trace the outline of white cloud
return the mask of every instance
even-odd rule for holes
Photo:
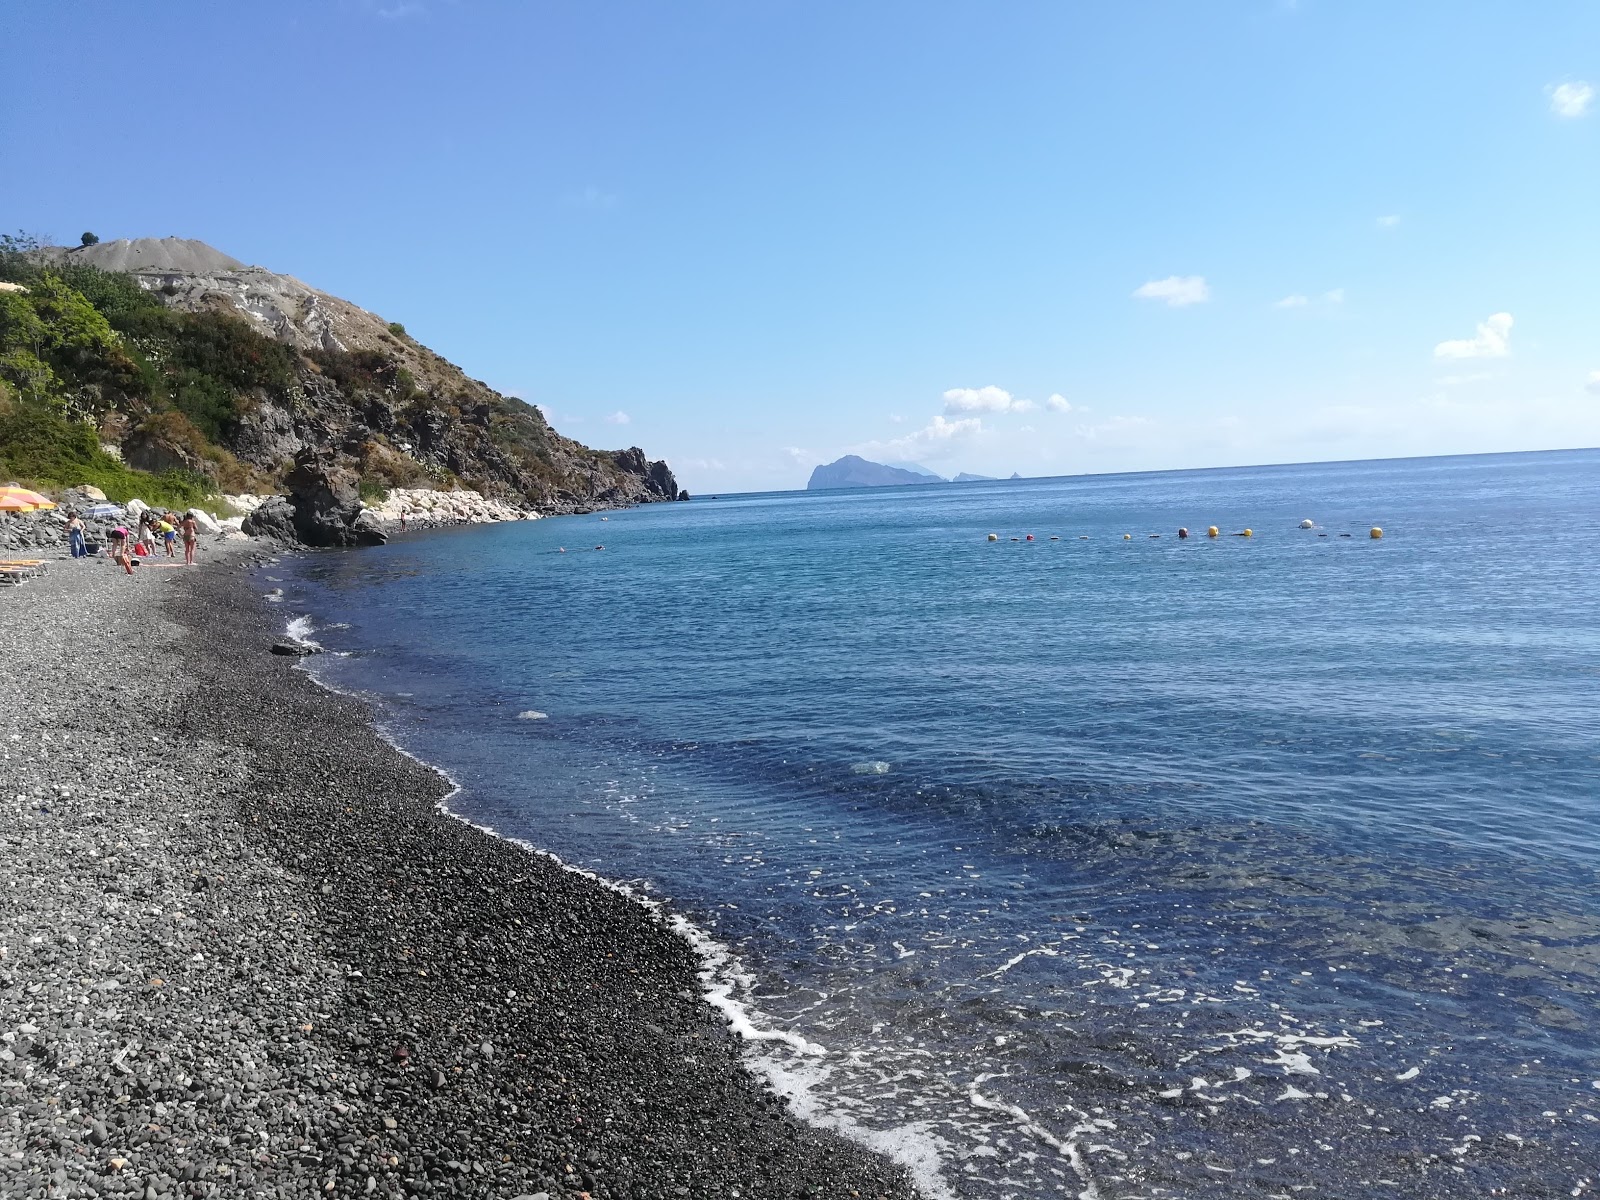
[[[1345,298],[1345,290],[1339,287],[1324,292],[1314,300],[1306,294],[1297,293],[1286,296],[1275,303],[1274,307],[1280,309],[1293,309],[1304,308],[1316,303],[1328,305],[1341,305]]]
[[[1010,393],[996,386],[991,385],[981,388],[953,388],[943,393],[945,411],[949,413],[968,412],[1022,413],[1034,410],[1038,406],[1031,400],[1014,398]]]
[[[958,448],[984,432],[981,417],[971,417],[948,421],[943,415],[935,415],[929,425],[912,433],[886,441],[874,441],[855,448],[851,451],[882,462],[916,461],[946,457],[956,452]]]
[[[1477,332],[1473,338],[1441,342],[1435,347],[1434,354],[1435,358],[1454,359],[1504,357],[1509,354],[1509,337],[1514,320],[1511,314],[1503,312],[1493,314],[1477,326]]]
[[[564,197],[565,203],[572,207],[596,211],[608,211],[616,208],[621,200],[617,194],[606,192],[592,184],[579,191],[571,192]]]
[[[1576,81],[1547,87],[1546,91],[1550,98],[1551,111],[1562,118],[1577,118],[1586,115],[1596,94],[1595,88],[1586,82]]]
[[[1150,281],[1140,286],[1133,294],[1135,298],[1159,300],[1173,307],[1182,307],[1204,302],[1210,299],[1209,288],[1203,276],[1178,277],[1174,275],[1161,280]]]
[[[1589,373],[1586,384],[1586,390],[1595,395],[1600,395],[1600,370],[1596,370]]]
[[[1376,223],[1379,228],[1386,229],[1392,229],[1398,227],[1401,223],[1402,219],[1400,215],[1396,214],[1381,215],[1376,219]]]
[[[631,424],[631,419],[630,415],[623,411],[619,410],[604,418],[606,423],[614,425],[626,425]]]
[[[817,456],[810,451],[800,447],[784,447],[784,452],[797,464],[802,466],[817,462]]]
[[[1060,413],[1070,412],[1073,406],[1063,395],[1057,393],[1051,395],[1046,402],[1046,406],[1052,411]]]

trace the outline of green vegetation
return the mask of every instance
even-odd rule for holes
[[[182,313],[167,309],[129,275],[104,272],[86,264],[41,262],[36,238],[0,234],[0,279],[26,289],[0,292],[0,383],[6,397],[0,456],[6,475],[52,487],[91,482],[109,494],[192,503],[201,494],[261,484],[261,479],[221,447],[262,392],[281,396],[294,385],[295,353],[225,312]],[[185,463],[184,470],[157,475],[133,470],[100,449],[100,429],[108,427],[160,448],[157,458]]]
[[[110,499],[121,503],[136,497],[158,506],[185,507],[199,503],[215,492],[215,485],[205,477],[177,471],[158,475],[131,469],[101,448],[93,426],[67,418],[52,410],[0,395],[0,478],[39,488],[64,488],[87,483],[103,490]]]
[[[399,322],[389,322],[387,326],[389,333],[397,337],[403,337],[407,336],[405,326]]]
[[[96,234],[87,231],[81,234],[80,243],[83,246],[90,246],[98,244],[100,240]]]

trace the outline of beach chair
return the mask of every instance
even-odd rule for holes
[[[47,574],[48,566],[46,560],[38,559],[0,559],[0,570],[11,572],[21,572],[24,576],[41,575]]]

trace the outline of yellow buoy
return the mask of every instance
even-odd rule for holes
[[[1212,526],[1208,527],[1207,534],[1208,538],[1217,538],[1219,535],[1219,528],[1213,524]]]
[[[995,542],[999,540],[998,534],[994,533],[989,533],[987,536],[987,540],[991,542]]]
[[[1369,530],[1369,537],[1375,540],[1383,538],[1384,532],[1382,528],[1374,526]]]

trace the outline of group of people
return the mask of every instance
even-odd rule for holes
[[[184,563],[194,565],[200,525],[192,513],[159,512],[148,510],[140,514],[134,532],[119,524],[108,532],[109,556],[129,574],[133,574],[133,562],[136,557],[154,557],[159,546],[164,545],[166,557],[175,559],[178,536],[182,535],[184,550]],[[87,544],[85,523],[80,514],[74,510],[68,512],[68,536],[72,557],[79,558],[90,554]]]

